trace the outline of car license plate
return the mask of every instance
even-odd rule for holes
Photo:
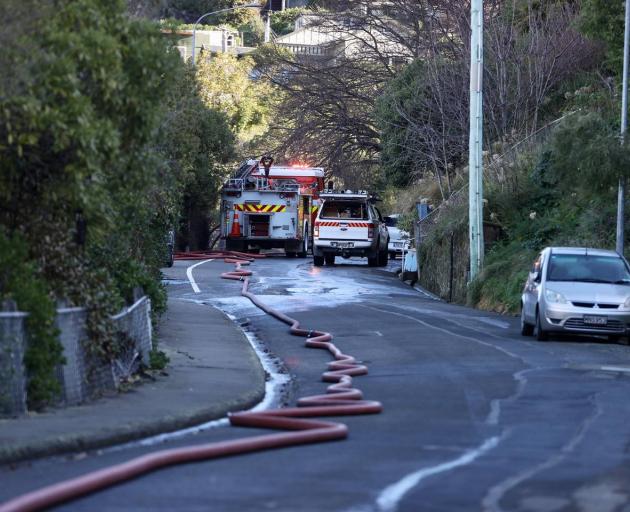
[[[585,325],[603,326],[607,325],[608,317],[604,316],[584,315],[583,320]]]
[[[395,245],[395,247],[403,247],[403,243],[397,242],[393,245]]]
[[[353,243],[345,242],[341,242],[336,245],[340,248],[351,248],[353,247]]]

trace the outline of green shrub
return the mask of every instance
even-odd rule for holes
[[[160,283],[160,269],[164,264],[166,232],[177,225],[187,189],[195,191],[196,197],[214,201],[223,166],[232,155],[234,138],[223,115],[203,105],[192,73],[154,23],[128,16],[124,0],[68,0],[40,13],[38,0],[9,0],[11,16],[0,19],[0,36],[15,29],[10,23],[15,15],[17,26],[22,27],[19,38],[3,38],[2,67],[15,72],[0,74],[0,229],[7,233],[0,260],[0,274],[6,276],[0,290],[3,296],[14,296],[21,308],[30,311],[35,350],[27,354],[27,364],[33,375],[29,389],[31,405],[44,404],[57,390],[50,373],[60,359],[59,347],[54,344],[54,298],[67,299],[73,305],[87,307],[90,339],[87,349],[107,359],[115,357],[118,349],[110,316],[133,299],[133,288],[142,287],[151,298],[156,315],[166,308],[166,295]],[[16,288],[13,273],[29,285],[23,290]]]
[[[29,339],[24,361],[29,378],[27,387],[28,407],[34,409],[39,409],[46,405],[59,394],[60,388],[55,376],[55,368],[64,362],[61,345],[58,340],[58,332],[54,324],[56,311],[55,304],[47,284],[38,274],[35,265],[30,262],[26,244],[19,236],[8,237],[0,231],[0,300],[11,299],[15,301],[19,310],[29,313],[26,322]]]
[[[149,357],[150,357],[150,361],[149,365],[152,370],[163,370],[167,366],[170,361],[170,359],[165,352],[155,349],[150,352]]]

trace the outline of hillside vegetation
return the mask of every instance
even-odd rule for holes
[[[595,0],[585,0],[575,12],[575,25],[598,46],[603,58],[586,66],[580,72],[562,81],[545,97],[544,106],[548,118],[552,116],[560,119],[507,152],[507,156],[500,157],[507,145],[497,145],[488,154],[486,165],[484,221],[500,228],[500,238],[489,245],[483,271],[470,286],[464,288],[465,272],[460,272],[457,300],[482,308],[515,314],[520,309],[520,296],[527,273],[537,252],[546,246],[584,246],[614,249],[618,179],[628,175],[630,152],[627,145],[622,145],[619,137],[621,53],[619,33],[623,32],[623,5]],[[427,242],[419,251],[424,273],[440,273],[439,265],[434,258],[448,253],[441,240],[454,230],[451,219],[459,217],[458,228],[460,247],[458,268],[468,268],[467,202],[462,200],[458,206],[444,205],[436,216],[439,220]],[[430,278],[426,276],[421,281],[430,286]],[[630,238],[626,229],[626,249]],[[438,293],[444,294],[444,289],[436,289]]]

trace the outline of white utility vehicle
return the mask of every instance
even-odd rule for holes
[[[319,195],[322,203],[315,221],[313,243],[314,266],[321,266],[325,263],[329,265],[334,265],[336,255],[347,259],[353,256],[367,257],[369,266],[387,266],[389,235],[383,218],[366,191],[338,191],[326,190]]]

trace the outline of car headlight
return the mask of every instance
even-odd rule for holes
[[[564,295],[560,293],[550,289],[546,289],[545,292],[545,297],[547,301],[551,303],[566,304],[567,300]]]
[[[626,309],[630,309],[630,295],[625,301],[623,305],[623,308]]]

